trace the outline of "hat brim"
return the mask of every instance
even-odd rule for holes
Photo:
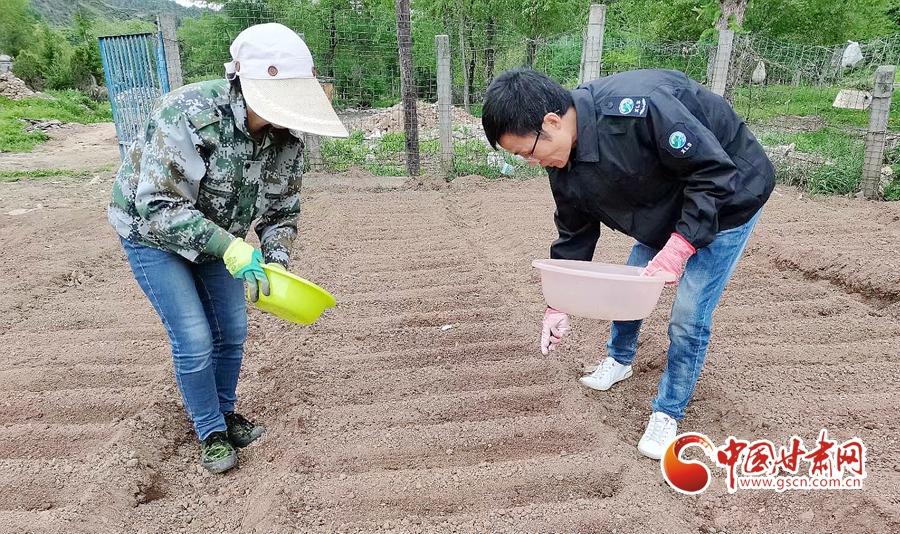
[[[348,137],[349,133],[336,114],[319,82],[314,78],[262,79],[249,79],[241,78],[241,89],[248,107],[263,119],[273,124],[290,130],[331,137]]]

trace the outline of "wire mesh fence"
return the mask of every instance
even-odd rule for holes
[[[421,164],[424,171],[488,175],[530,173],[522,161],[490,148],[479,125],[484,92],[495,75],[512,67],[531,66],[571,88],[579,83],[585,56],[599,55],[601,75],[643,68],[675,69],[710,87],[720,83],[724,93],[765,144],[803,163],[781,177],[819,191],[848,192],[858,186],[872,95],[873,74],[878,65],[900,62],[900,36],[828,47],[775,41],[759,35],[734,34],[729,55],[717,54],[722,44],[709,38],[696,42],[652,42],[635,37],[622,28],[608,28],[599,41],[587,39],[586,31],[530,38],[495,23],[449,23],[437,16],[417,17],[414,11],[412,22],[414,81],[418,102],[418,128]],[[252,24],[280,21],[303,35],[316,61],[319,77],[352,135],[349,139],[322,139],[316,156],[309,159],[314,170],[341,171],[356,166],[378,174],[405,175],[405,140],[395,13],[357,2],[326,9],[322,4],[251,0],[227,3],[222,11],[183,21],[178,33],[186,82],[222,76],[222,64],[229,60],[228,45],[241,30]],[[446,35],[449,48],[449,93],[439,103],[437,35]],[[890,156],[894,132],[900,131],[900,114],[894,112],[887,124],[886,143]],[[453,129],[442,143],[441,125],[449,117]],[[842,185],[833,176],[849,176]]]

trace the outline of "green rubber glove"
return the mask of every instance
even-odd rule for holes
[[[263,257],[260,251],[247,243],[242,238],[236,238],[225,251],[223,258],[227,269],[234,278],[245,281],[248,298],[253,302],[257,302],[260,290],[264,296],[268,296],[270,291],[267,277],[262,267],[263,263]]]

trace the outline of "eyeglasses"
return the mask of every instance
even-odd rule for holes
[[[526,160],[534,160],[534,152],[536,148],[538,141],[539,141],[542,130],[536,130],[536,136],[535,141],[530,151],[526,154],[522,154],[521,157]]]

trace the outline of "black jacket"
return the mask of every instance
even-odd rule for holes
[[[549,249],[552,258],[591,260],[599,236],[601,223],[658,250],[665,244],[672,232],[677,232],[698,249],[711,243],[718,232],[745,224],[764,204],[774,188],[774,169],[760,144],[727,102],[678,71],[640,70],[608,76],[580,86],[572,91],[577,115],[577,141],[567,168],[547,170],[557,208],[554,219],[560,236]]]

